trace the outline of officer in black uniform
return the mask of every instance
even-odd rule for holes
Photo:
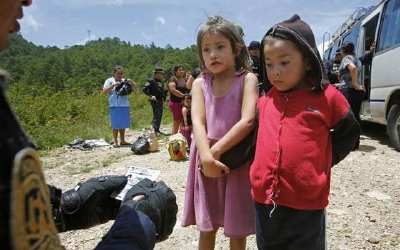
[[[106,176],[90,179],[63,193],[60,189],[46,184],[41,166],[41,162],[35,149],[35,145],[23,130],[11,109],[6,99],[5,94],[6,87],[5,82],[6,75],[5,71],[0,71],[0,240],[2,249],[65,249],[61,246],[57,232],[88,228],[115,219],[113,226],[96,248],[97,250],[113,249],[126,250],[153,249],[156,242],[164,240],[171,234],[176,221],[177,204],[175,194],[162,182],[153,182],[147,179],[142,180],[128,191],[122,202],[110,197],[113,192],[122,189],[128,180],[125,176]],[[0,51],[4,50],[9,43],[9,33],[17,33],[20,27],[17,20],[23,17],[22,7],[26,7],[32,4],[32,0],[1,0],[0,5]]]
[[[252,62],[252,72],[257,76],[259,84],[258,83],[259,92],[259,96],[260,96],[264,95],[267,91],[267,89],[261,78],[259,72],[260,72],[259,68],[260,60],[259,62],[260,54],[260,42],[256,41],[252,41],[249,45],[248,48],[249,52]]]
[[[153,112],[153,116],[152,125],[156,136],[165,135],[164,133],[160,132],[160,126],[163,113],[163,102],[166,101],[166,95],[167,91],[164,89],[164,85],[162,81],[164,74],[163,68],[156,66],[153,72],[155,76],[149,78],[143,88],[144,93],[149,96],[149,100],[151,104]]]

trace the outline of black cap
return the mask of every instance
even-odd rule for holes
[[[261,44],[259,44],[261,43],[257,41],[253,41],[249,44],[248,49],[257,48],[259,49]]]
[[[340,54],[341,52],[341,48],[339,48],[337,49],[335,54]]]
[[[157,66],[154,68],[153,74],[154,73],[164,73],[163,69],[161,67]]]

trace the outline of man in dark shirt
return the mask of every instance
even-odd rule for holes
[[[325,70],[327,73],[328,78],[331,84],[335,84],[340,82],[339,73],[339,67],[342,59],[341,50],[339,47],[336,51],[335,56],[332,60],[330,60],[325,63],[324,64]]]
[[[260,46],[260,42],[256,41],[252,41],[249,45],[248,48],[251,59],[253,63],[252,70],[252,71],[258,78],[260,83],[259,74],[259,62]]]
[[[149,100],[151,104],[153,112],[153,116],[152,125],[156,136],[165,135],[164,133],[160,132],[160,126],[163,113],[163,103],[166,99],[166,90],[164,89],[164,85],[161,80],[164,76],[164,72],[162,68],[157,66],[153,71],[154,75],[153,77],[149,78],[143,88],[144,93],[149,96]]]

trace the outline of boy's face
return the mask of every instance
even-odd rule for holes
[[[306,64],[303,55],[293,42],[286,40],[277,40],[265,44],[263,52],[265,57],[266,70],[268,78],[271,83],[278,91],[299,90],[307,87],[308,85],[305,78],[306,72],[309,68]]]
[[[21,19],[23,16],[22,6],[29,6],[32,2],[32,0],[0,0],[0,51],[4,50],[8,46],[9,40],[9,33],[15,33],[19,31],[20,27],[19,22],[18,24],[17,19]]]
[[[205,67],[210,71],[215,74],[221,73],[225,71],[234,69],[235,55],[232,48],[230,40],[226,37],[218,33],[208,32],[203,37],[201,43],[202,56],[204,61]]]

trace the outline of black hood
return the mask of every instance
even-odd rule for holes
[[[329,82],[319,53],[316,44],[314,35],[309,25],[301,20],[299,16],[296,14],[289,19],[277,24],[270,28],[261,41],[260,52],[260,80],[268,87],[272,86],[267,77],[265,65],[265,60],[263,51],[264,47],[264,38],[269,35],[289,40],[295,43],[300,49],[308,60],[308,62],[311,66],[311,77],[315,79],[315,83],[312,89],[315,92],[321,92]]]

